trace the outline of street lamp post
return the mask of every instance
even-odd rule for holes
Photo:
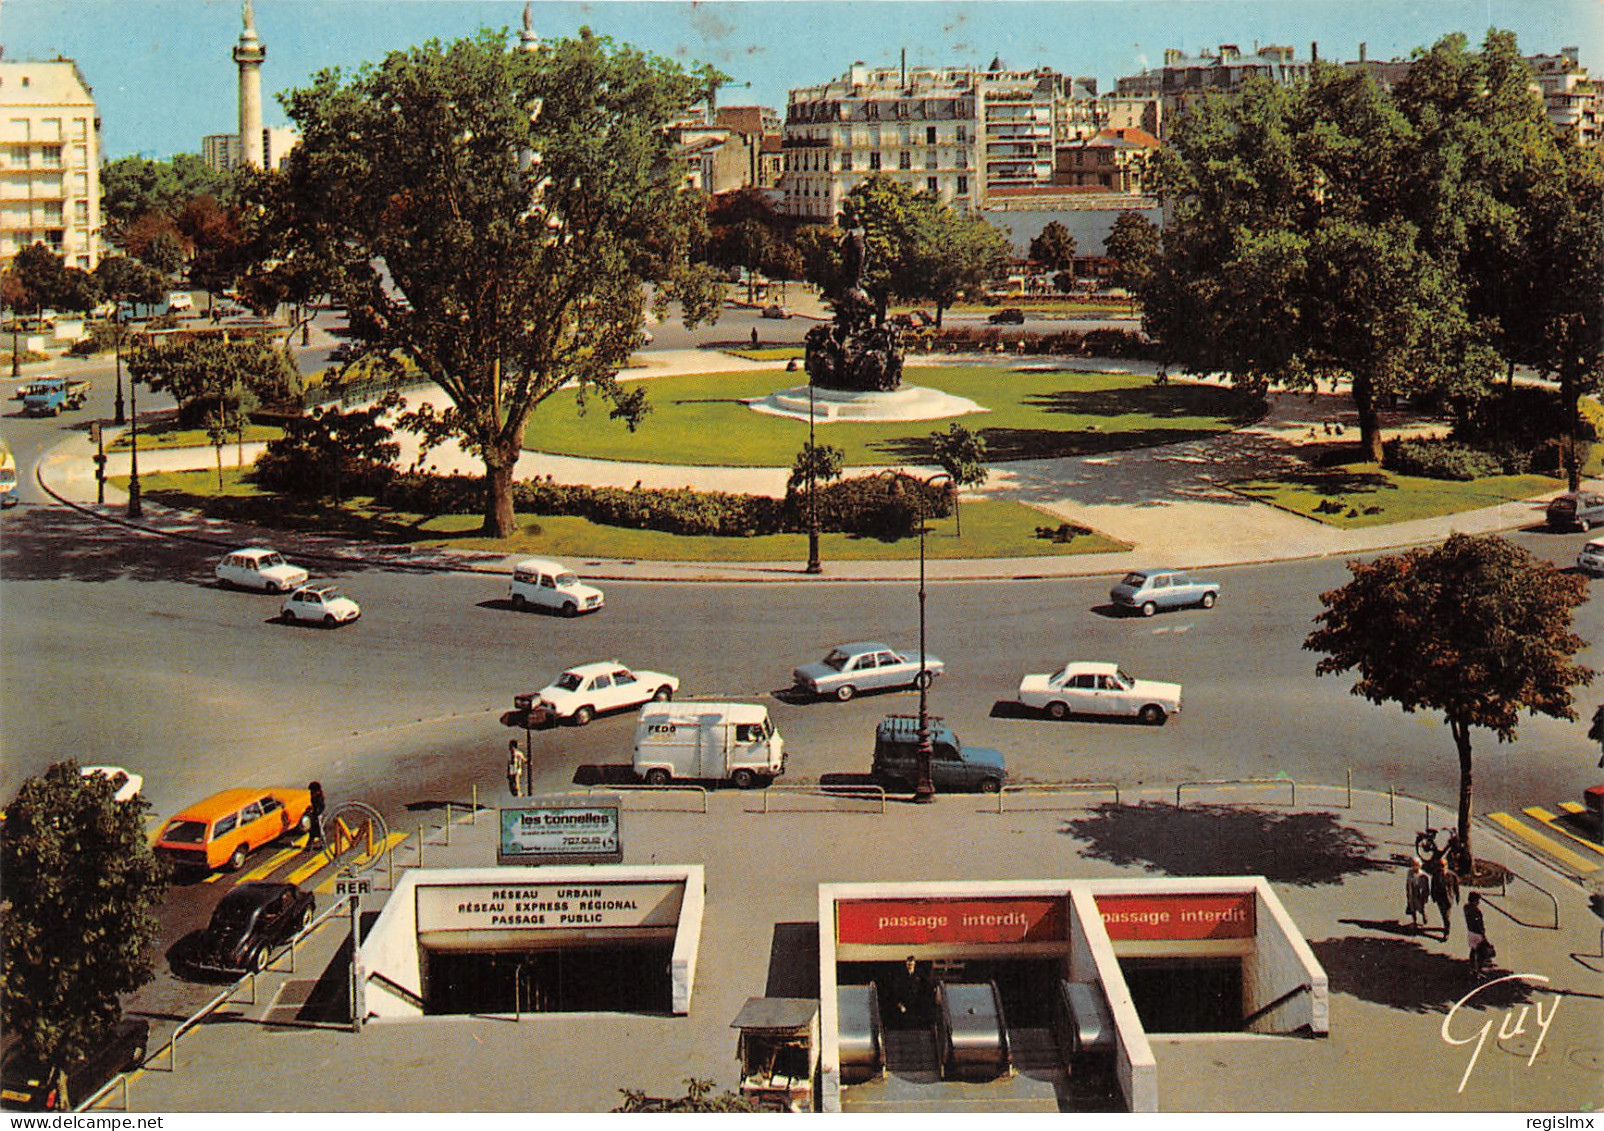
[[[118,426],[126,423],[122,374],[121,351],[121,322],[120,317],[121,295],[115,297],[117,308],[113,314],[114,332],[114,347],[116,371],[116,384],[114,410],[114,421]]]
[[[130,397],[130,474],[128,490],[127,518],[137,518],[142,516],[141,488],[139,478],[138,459],[137,385],[137,381],[131,373],[128,385]]]
[[[951,482],[951,476],[943,472],[922,480],[899,469],[881,473],[895,483],[905,478],[916,484],[915,497],[919,528],[919,580],[918,597],[919,619],[919,672],[916,678],[916,685],[919,695],[917,745],[918,775],[913,796],[914,803],[925,804],[933,802],[935,793],[932,777],[933,746],[928,709],[928,692],[931,680],[926,668],[926,533],[925,490],[943,480]]]
[[[804,571],[809,574],[822,574],[822,565],[820,553],[817,503],[814,384],[809,374],[809,440],[808,463],[808,560]]]

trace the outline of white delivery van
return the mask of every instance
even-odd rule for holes
[[[743,789],[765,784],[784,773],[785,759],[783,743],[763,705],[723,702],[654,702],[642,707],[638,716],[633,759],[634,774],[649,784],[664,785],[675,779],[728,780]]]
[[[538,607],[553,610],[569,617],[603,608],[604,596],[600,589],[583,583],[571,570],[555,561],[531,558],[516,562],[509,591],[510,600],[516,608]]]

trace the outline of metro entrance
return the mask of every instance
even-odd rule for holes
[[[439,951],[425,952],[425,1013],[432,1015],[475,1013],[587,1012],[670,1013],[672,999],[668,975],[672,947],[657,943],[630,947],[572,947],[488,953]]]

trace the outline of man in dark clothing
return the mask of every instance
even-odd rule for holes
[[[893,1028],[928,1027],[933,1021],[934,987],[928,964],[918,963],[913,955],[908,955],[903,966],[891,979],[891,995],[893,1015],[890,1023]]]
[[[323,817],[326,810],[326,803],[323,789],[319,781],[309,782],[310,805],[308,811],[310,822],[308,841],[308,848],[315,846],[321,848],[324,844]]]
[[[1472,892],[1466,898],[1464,912],[1468,936],[1469,961],[1473,975],[1479,980],[1488,968],[1496,952],[1486,936],[1484,914],[1480,905],[1481,897],[1479,892]]]

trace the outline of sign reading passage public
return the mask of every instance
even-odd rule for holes
[[[621,863],[623,859],[620,800],[616,797],[599,796],[582,798],[548,798],[517,809],[501,809],[498,848],[498,864],[582,863]]]
[[[1250,891],[1237,893],[1201,893],[1130,896],[1097,896],[1096,902],[1111,940],[1197,940],[1253,937],[1256,932],[1256,895]]]
[[[844,944],[1005,943],[1064,940],[1065,899],[1060,897],[938,898],[849,900],[837,903],[837,943]]]

